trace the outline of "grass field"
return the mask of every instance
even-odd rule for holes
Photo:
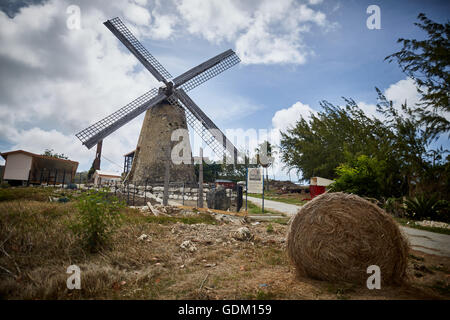
[[[408,266],[409,281],[400,287],[384,287],[380,290],[368,290],[364,285],[351,285],[343,283],[331,283],[305,278],[298,278],[285,253],[285,237],[288,226],[273,221],[269,223],[263,222],[257,225],[245,224],[254,236],[250,241],[238,241],[231,236],[242,224],[219,222],[207,214],[159,217],[152,216],[130,208],[123,208],[124,221],[104,248],[95,254],[85,250],[79,238],[67,228],[77,214],[75,204],[76,192],[70,195],[73,200],[67,203],[49,202],[47,197],[62,192],[48,189],[33,189],[28,196],[26,188],[15,188],[7,194],[14,199],[0,201],[0,299],[7,299],[450,299],[448,273],[450,269],[450,259],[412,252]],[[81,290],[70,290],[66,288],[67,268],[75,264],[81,268]],[[196,249],[191,251],[180,248],[180,244],[189,239]],[[25,195],[26,200],[18,199],[18,194]],[[417,276],[417,265],[420,265],[421,275]],[[144,234],[148,236],[145,240],[137,239]]]
[[[296,193],[279,195],[274,192],[270,191],[264,195],[265,200],[266,199],[290,204],[298,205],[302,205],[306,203],[305,199],[304,201],[301,195]],[[249,196],[262,199],[262,194],[257,194],[249,193]]]

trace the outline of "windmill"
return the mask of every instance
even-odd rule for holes
[[[119,18],[114,18],[103,23],[131,52],[156,79],[164,84],[162,87],[152,89],[115,112],[76,134],[77,138],[89,149],[142,113],[146,112],[130,172],[127,179],[137,184],[141,184],[145,180],[152,182],[161,182],[164,174],[164,165],[167,160],[167,151],[175,144],[170,138],[172,131],[178,128],[187,128],[186,122],[219,157],[226,155],[236,163],[238,153],[235,147],[214,123],[197,105],[186,93],[222,72],[240,62],[238,56],[230,49],[212,58],[174,78],[170,74],[141,44]],[[177,181],[194,182],[194,172],[192,164],[175,165],[171,164],[171,181]]]

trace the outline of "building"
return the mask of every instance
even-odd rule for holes
[[[333,183],[335,181],[324,178],[318,177],[312,177],[310,180],[310,185],[309,189],[311,197],[311,199],[321,194],[325,193],[326,189],[326,187]]]
[[[59,158],[36,154],[22,150],[1,153],[1,155],[5,160],[5,167],[3,171],[2,179],[12,185],[35,184],[39,184],[43,183],[50,184],[62,184],[71,183],[75,175],[78,166],[78,162]]]
[[[237,184],[230,180],[218,179],[216,179],[215,182],[216,187],[221,186],[228,189],[234,189],[236,185]]]
[[[98,186],[105,185],[113,184],[117,182],[120,182],[122,179],[121,175],[117,173],[108,172],[101,170],[96,170],[94,173],[93,177],[94,181],[94,185]]]
[[[132,151],[124,155],[124,168],[123,172],[126,173],[127,173],[131,170],[132,164],[135,154],[135,150]]]

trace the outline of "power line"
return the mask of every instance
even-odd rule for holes
[[[101,157],[113,164],[117,166],[121,169],[123,169],[123,166],[122,166],[107,158],[106,156],[102,155],[101,156]]]

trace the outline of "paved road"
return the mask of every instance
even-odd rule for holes
[[[400,226],[401,230],[406,234],[412,248],[412,249],[435,255],[450,257],[450,235],[442,234],[416,229]]]
[[[435,255],[450,257],[450,235],[440,234],[432,232],[416,229],[400,226],[401,229],[408,239],[412,249]],[[295,215],[300,207],[295,205],[275,201],[265,200],[264,202],[265,208],[270,209],[287,214],[289,216]],[[248,197],[248,200],[261,207],[262,200],[258,198]]]
[[[272,209],[272,210],[280,212],[285,213],[288,215],[292,215],[296,214],[300,206],[298,206],[281,202],[264,199],[264,205],[265,209]],[[261,207],[262,205],[262,199],[251,197],[249,195],[248,200],[249,201]],[[244,202],[245,200],[245,194],[244,196]]]

